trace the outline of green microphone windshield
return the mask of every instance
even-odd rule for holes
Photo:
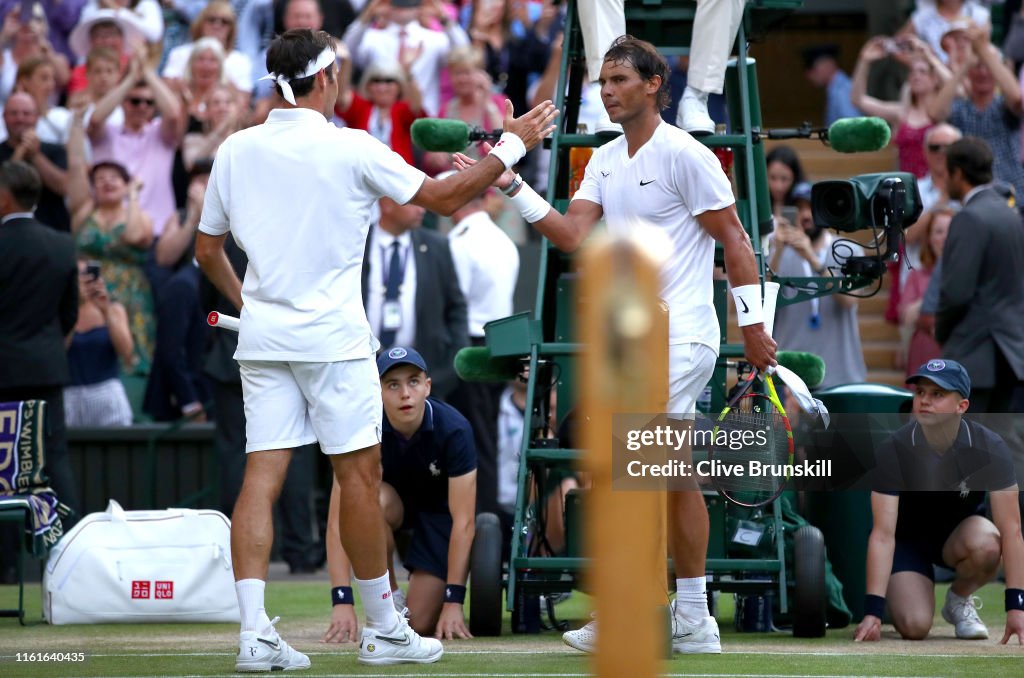
[[[828,142],[834,150],[844,153],[872,152],[881,150],[889,144],[891,136],[891,129],[886,121],[877,117],[854,117],[839,119],[830,126],[828,132]]]
[[[522,365],[519,357],[506,357],[496,358],[492,357],[489,349],[485,347],[467,347],[459,350],[454,358],[454,365],[456,372],[460,378],[466,381],[485,382],[506,382],[515,378],[522,370]]]
[[[469,144],[470,126],[459,120],[431,118],[420,118],[413,122],[411,128],[411,136],[414,144],[422,150],[453,153],[463,151]]]
[[[809,388],[814,388],[821,384],[825,375],[825,363],[821,357],[813,353],[798,351],[778,351],[776,357],[779,364],[791,370],[799,376]]]

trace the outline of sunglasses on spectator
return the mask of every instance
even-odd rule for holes
[[[946,148],[948,148],[949,144],[928,144],[927,149],[929,152],[934,153],[944,152]]]
[[[233,19],[226,17],[210,16],[205,19],[205,23],[215,24],[219,24],[225,26],[229,26],[234,23]]]
[[[136,106],[141,106],[143,105],[152,106],[156,103],[155,99],[149,98],[135,97],[131,97],[126,100],[129,104]]]
[[[373,78],[368,81],[372,84],[377,83],[393,84],[399,82],[395,79],[391,78]]]

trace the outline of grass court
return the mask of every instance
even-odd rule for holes
[[[788,633],[758,634],[734,632],[732,595],[721,595],[718,619],[722,631],[723,655],[680,656],[663,663],[664,676],[1011,676],[1023,674],[1024,647],[999,646],[1005,619],[1002,584],[992,584],[979,591],[983,604],[979,612],[993,636],[987,641],[957,641],[951,628],[938,614],[946,587],[937,587],[936,623],[928,640],[921,642],[901,641],[890,626],[883,626],[883,641],[866,645],[852,642],[853,627],[829,631],[824,639],[794,639]],[[159,624],[50,626],[41,621],[39,583],[26,586],[29,626],[21,628],[14,619],[0,619],[0,677],[13,678],[80,676],[124,677],[145,676],[232,676],[238,628],[233,624]],[[503,636],[445,643],[445,655],[437,664],[421,666],[369,667],[356,662],[355,644],[327,645],[319,642],[329,619],[327,584],[314,581],[269,581],[267,588],[267,604],[270,614],[282,616],[277,629],[290,644],[311,657],[312,669],[294,673],[303,676],[494,676],[563,677],[589,675],[588,658],[563,644],[558,633],[548,631],[537,635],[511,635],[507,618]],[[559,619],[570,619],[574,628],[588,619],[589,603],[585,595],[577,593],[556,608]],[[16,661],[17,653],[85,652],[85,661]],[[17,587],[0,586],[0,607],[16,603]]]

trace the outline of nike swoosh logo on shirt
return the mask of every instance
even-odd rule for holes
[[[639,182],[641,186],[645,186],[656,181],[656,179],[652,179],[647,181],[646,182],[642,180]]]

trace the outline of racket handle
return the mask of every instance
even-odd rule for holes
[[[239,329],[240,322],[238,318],[222,314],[215,311],[208,313],[207,321],[210,326],[237,332]]]
[[[776,312],[778,295],[780,288],[780,284],[775,282],[766,282],[763,284],[764,290],[763,311],[763,315],[766,332],[770,338],[773,334]]]

